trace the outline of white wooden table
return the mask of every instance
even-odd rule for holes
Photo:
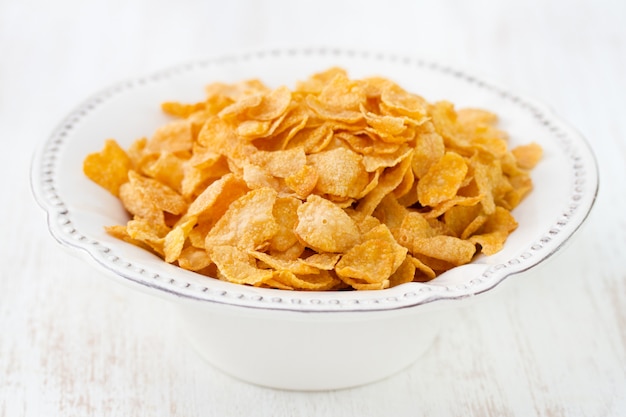
[[[488,416],[626,416],[626,62],[626,2],[620,1],[404,1],[191,1],[86,1],[0,0],[0,221],[0,416]],[[31,155],[60,119],[86,96],[121,79],[145,74],[174,64],[241,49],[306,45],[340,46],[422,56],[478,73],[519,93],[545,101],[581,131],[591,142],[600,164],[601,190],[593,213],[572,244],[534,274],[520,277],[480,302],[457,313],[456,325],[446,328],[429,351],[413,367],[380,383],[344,391],[311,393],[285,392],[252,386],[222,374],[200,360],[178,333],[177,324],[162,300],[129,290],[95,273],[91,267],[65,253],[47,233],[44,216],[31,197],[28,178]]]

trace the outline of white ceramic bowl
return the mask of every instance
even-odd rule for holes
[[[262,385],[286,389],[311,390],[343,388],[367,383],[389,376],[414,362],[434,339],[445,312],[472,297],[491,290],[508,277],[533,268],[561,248],[585,220],[594,203],[598,186],[597,164],[588,145],[580,135],[541,104],[457,70],[415,58],[365,52],[322,48],[276,50],[247,53],[181,65],[152,75],[122,82],[97,94],[80,104],[56,129],[35,155],[32,167],[32,188],[38,202],[47,213],[50,232],[61,244],[72,249],[111,276],[142,291],[164,296],[180,311],[182,325],[200,354],[216,367],[243,380]],[[409,283],[381,291],[353,292],[294,292],[241,286],[201,276],[165,263],[147,252],[106,235],[103,226],[124,223],[128,216],[116,199],[82,175],[82,161],[87,154],[101,148],[105,138],[114,137],[124,146],[147,134],[168,120],[159,108],[162,100],[194,101],[203,99],[203,86],[214,81],[232,82],[258,77],[271,86],[294,86],[295,81],[335,65],[345,67],[353,78],[377,75],[388,77],[430,101],[448,99],[458,107],[479,107],[495,111],[501,117],[501,127],[511,134],[510,146],[536,141],[544,148],[544,158],[532,173],[536,188],[513,213],[521,226],[509,237],[504,249],[491,257],[479,256],[473,263],[448,271],[429,283]]]

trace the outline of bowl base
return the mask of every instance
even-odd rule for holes
[[[410,314],[380,314],[364,319],[368,313],[349,314],[299,313],[290,314],[262,311],[247,309],[240,314],[184,304],[175,306],[180,316],[181,327],[190,343],[202,358],[221,371],[237,379],[260,386],[290,391],[318,391],[344,389],[380,381],[397,373],[414,363],[432,344],[441,327],[437,322],[425,319],[422,325]]]

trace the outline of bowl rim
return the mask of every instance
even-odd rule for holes
[[[508,278],[536,266],[552,256],[574,235],[587,218],[596,200],[599,187],[599,172],[596,158],[587,140],[543,103],[517,94],[465,71],[416,57],[377,52],[322,47],[318,48],[292,48],[250,51],[184,63],[143,77],[138,77],[119,82],[92,95],[80,104],[64,118],[35,152],[31,163],[30,182],[32,194],[46,214],[48,231],[63,246],[77,250],[86,259],[101,268],[110,275],[134,286],[162,296],[255,309],[290,311],[306,313],[319,312],[366,312],[412,308],[442,300],[460,300],[486,292],[499,285]],[[205,286],[188,279],[189,274],[199,275],[176,267],[165,271],[157,271],[135,264],[100,241],[78,230],[72,219],[72,214],[56,186],[57,156],[66,144],[74,126],[104,102],[137,86],[154,83],[201,68],[226,64],[248,63],[253,60],[284,59],[297,58],[301,56],[312,57],[320,56],[353,57],[368,60],[387,61],[394,64],[419,67],[450,76],[497,95],[524,110],[551,132],[569,152],[570,167],[578,185],[572,188],[568,201],[561,216],[520,254],[504,262],[490,265],[467,265],[455,268],[475,268],[474,278],[463,284],[438,285],[431,283],[409,283],[383,290],[369,291],[289,291],[245,286],[208,278]]]

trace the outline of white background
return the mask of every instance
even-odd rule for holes
[[[626,416],[626,88],[626,1],[610,1],[352,1],[167,1],[130,0],[88,1],[0,0],[0,342],[0,416],[533,416]],[[600,164],[601,189],[595,209],[570,246],[536,273],[524,275],[492,296],[457,313],[455,324],[444,330],[430,350],[411,368],[382,382],[349,390],[313,393],[285,392],[252,386],[223,375],[199,359],[178,332],[177,324],[163,301],[122,287],[95,272],[91,267],[65,253],[48,234],[43,213],[31,197],[28,178],[31,155],[61,119],[89,95],[120,80],[144,75],[174,64],[252,48],[284,47],[337,46],[417,56],[455,66],[547,103],[589,139]]]

